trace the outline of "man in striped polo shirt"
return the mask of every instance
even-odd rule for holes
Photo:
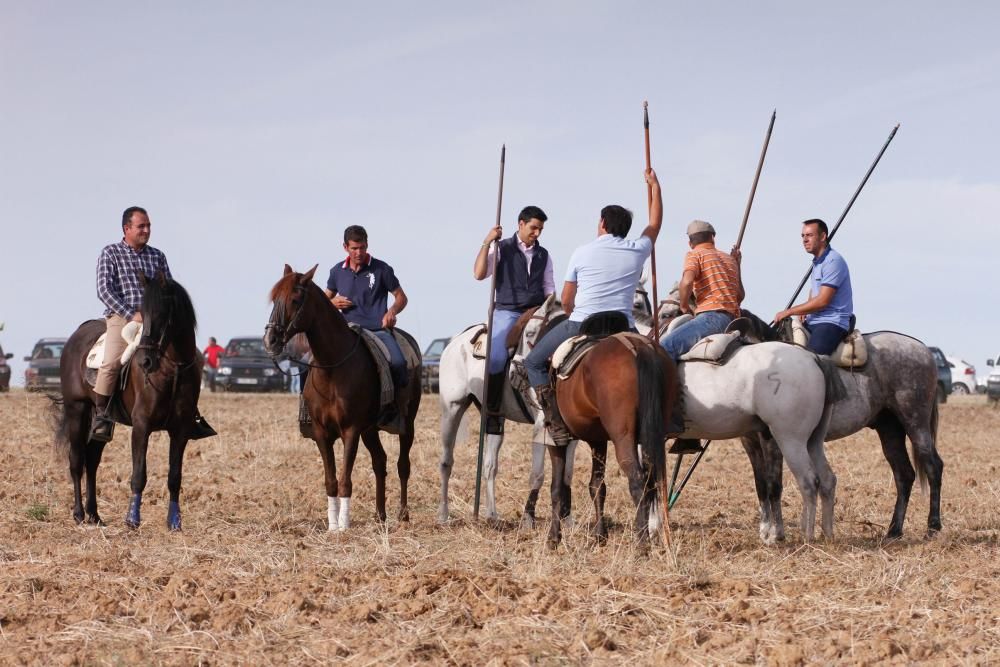
[[[683,272],[679,285],[680,309],[682,313],[691,313],[690,302],[693,293],[695,303],[694,318],[678,327],[661,340],[661,345],[676,362],[700,340],[706,336],[724,332],[731,321],[740,316],[740,305],[745,295],[740,269],[741,251],[736,247],[728,254],[715,248],[715,231],[712,225],[706,221],[694,220],[687,227],[690,249],[685,258]],[[678,438],[669,451],[675,454],[695,453],[703,450],[699,440]],[[679,422],[671,425],[683,431],[683,425]]]

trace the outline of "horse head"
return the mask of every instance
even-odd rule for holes
[[[305,331],[310,325],[307,304],[314,274],[318,268],[318,264],[304,274],[296,273],[289,265],[285,263],[283,276],[271,290],[270,299],[273,304],[272,312],[265,330],[264,341],[265,350],[273,357],[279,356],[291,338],[297,334]]]
[[[158,371],[161,360],[169,346],[179,344],[183,337],[190,337],[192,345],[196,320],[192,302],[185,289],[178,283],[166,277],[162,272],[158,272],[155,278],[149,279],[140,272],[139,278],[143,288],[143,298],[141,310],[142,320],[142,335],[136,354],[136,359],[139,366],[146,374]]]

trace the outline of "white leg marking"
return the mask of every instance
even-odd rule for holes
[[[339,525],[338,530],[342,532],[346,531],[350,526],[350,521],[349,514],[351,498],[347,497],[338,498],[340,502],[339,515]]]
[[[338,530],[338,522],[339,498],[328,496],[328,530],[332,532]]]

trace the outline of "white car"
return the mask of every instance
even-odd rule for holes
[[[993,403],[1000,400],[1000,355],[996,359],[987,359],[987,364],[990,368],[986,383],[986,392],[989,402]]]
[[[952,379],[952,394],[976,394],[976,372],[975,367],[959,358],[951,356],[945,356],[951,369]]]

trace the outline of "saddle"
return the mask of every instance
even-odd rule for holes
[[[128,344],[121,357],[121,362],[123,366],[127,365],[137,348],[140,342],[142,331],[141,323],[132,321],[125,325],[121,332],[121,337]],[[107,335],[105,331],[97,340],[91,348],[86,358],[86,368],[94,370],[99,370],[104,361],[104,352]]]
[[[118,372],[118,378],[108,404],[107,416],[117,423],[131,427],[131,416],[124,404],[122,390],[127,386],[131,367],[129,363],[139,345],[142,334],[142,325],[137,322],[129,322],[120,332],[127,345],[121,357],[121,366]],[[103,363],[107,333],[105,331],[95,342],[88,353],[85,364],[84,379],[91,388],[96,387],[98,371]]]
[[[709,335],[697,341],[691,349],[680,357],[680,361],[707,362],[723,366],[737,349],[743,344],[742,334],[738,329],[724,333]]]
[[[833,361],[838,367],[850,370],[864,367],[868,359],[866,342],[862,334],[854,325],[855,320],[852,315],[851,328],[842,341],[830,356]],[[809,332],[798,318],[790,318],[791,325],[792,343],[804,347],[808,344]]]
[[[369,350],[377,366],[380,385],[380,408],[390,405],[394,402],[396,388],[393,380],[389,361],[390,355],[384,343],[372,332],[363,328],[356,324],[350,322],[349,327],[360,335],[361,339]],[[389,329],[405,357],[408,374],[421,364],[421,356],[414,340],[406,334],[396,329]]]
[[[527,310],[521,314],[508,334],[505,343],[508,353],[508,357],[512,357],[520,342],[521,337],[528,323],[540,306],[536,306]],[[486,358],[486,343],[487,339],[484,335],[487,331],[487,324],[480,324],[478,329],[470,341],[473,349],[473,357],[481,360]]]
[[[635,354],[635,346],[637,339],[647,343],[651,342],[648,338],[628,331],[628,320],[622,313],[615,311],[606,311],[589,316],[581,325],[580,334],[564,341],[553,354],[550,364],[553,371],[558,379],[567,379],[586,354],[600,341],[609,337],[615,337]]]

